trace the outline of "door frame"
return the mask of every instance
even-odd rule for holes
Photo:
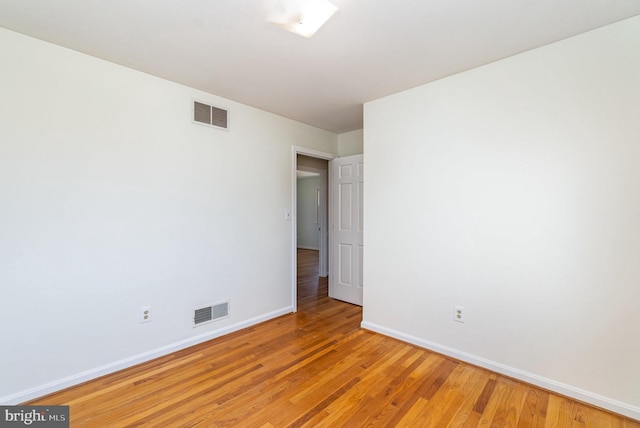
[[[291,177],[292,183],[291,206],[291,224],[292,228],[291,232],[292,270],[292,302],[293,312],[297,312],[297,180],[296,171],[298,170],[297,163],[297,154],[329,161],[337,157],[336,155],[299,146],[292,146],[292,164]],[[320,260],[321,272],[322,274],[322,267],[328,267],[329,260],[328,254],[329,244],[328,240],[329,235],[328,224],[331,224],[331,210],[328,209],[328,216],[326,224],[326,230],[323,230],[323,236],[321,236],[321,250],[323,249],[323,240],[324,242],[324,250],[319,253],[324,256],[324,260]],[[328,208],[330,189],[328,188],[325,195]],[[326,174],[331,174],[328,170]],[[326,272],[328,275],[328,268]]]

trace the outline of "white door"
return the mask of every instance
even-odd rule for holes
[[[356,155],[330,160],[331,188],[331,229],[329,291],[330,297],[362,306],[363,300],[363,211],[363,155]]]

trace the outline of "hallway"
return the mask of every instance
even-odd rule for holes
[[[297,294],[298,310],[309,310],[320,300],[328,297],[328,277],[319,277],[319,255],[317,250],[297,249]]]

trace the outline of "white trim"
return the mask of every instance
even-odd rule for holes
[[[327,160],[331,160],[339,156],[330,153],[318,151],[304,147],[298,146],[292,146],[295,154],[300,154],[316,158]]]
[[[480,357],[451,348],[369,322],[363,321],[360,326],[364,329],[379,333],[456,359],[536,386],[607,410],[640,421],[640,407],[625,403],[606,397],[569,385]]]
[[[299,154],[316,158],[328,160],[338,157],[333,154],[319,151],[295,145],[292,148],[292,156],[291,181],[292,185],[291,202],[291,207],[292,217],[291,221],[292,231],[291,239],[292,265],[291,281],[292,293],[292,302],[293,312],[297,312],[297,178],[296,173],[297,169],[297,155]],[[330,224],[330,217],[327,223]],[[326,252],[328,255],[328,247]]]
[[[79,373],[61,379],[4,397],[0,397],[0,405],[14,405],[29,401],[93,379],[161,357],[245,328],[293,312],[293,307],[289,306],[254,318],[212,331],[177,342],[162,347]]]
[[[334,195],[336,183],[334,176],[334,162],[330,161],[328,167],[328,192],[327,192],[329,212],[328,231],[328,248],[332,249],[334,245],[335,233],[334,221],[336,219],[334,211]],[[328,296],[333,298],[334,294],[334,284],[335,278],[333,275],[334,266],[333,268],[333,254],[330,254],[328,277],[327,284],[328,284],[327,288]]]

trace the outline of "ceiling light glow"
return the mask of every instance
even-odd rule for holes
[[[286,30],[307,38],[313,36],[318,29],[328,21],[339,8],[326,0],[279,0],[276,6],[267,19],[267,21],[277,25]]]

